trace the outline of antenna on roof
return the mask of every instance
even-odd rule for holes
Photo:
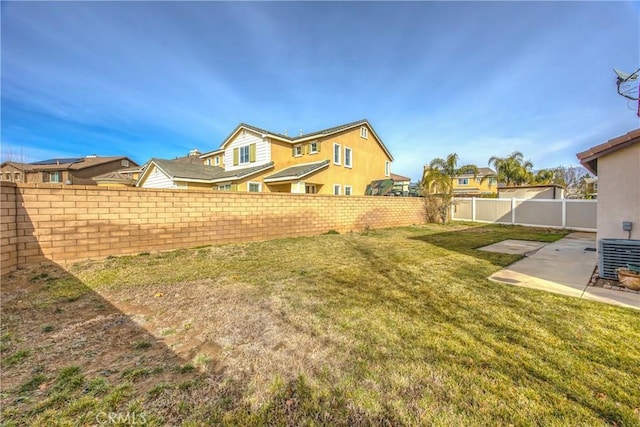
[[[617,77],[616,83],[618,94],[632,101],[638,101],[637,112],[638,117],[640,117],[640,85],[637,84],[638,74],[640,71],[640,67],[632,73],[623,72],[614,68],[613,70]]]

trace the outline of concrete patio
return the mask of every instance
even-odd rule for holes
[[[493,281],[566,295],[640,310],[640,295],[637,291],[609,289],[588,285],[597,262],[596,251],[596,233],[573,232],[559,241],[545,245],[536,250],[528,245],[519,245],[511,241],[505,241],[504,253],[512,253],[514,247],[521,246],[526,257],[489,277]],[[501,252],[500,246],[502,242],[486,248],[491,251]]]

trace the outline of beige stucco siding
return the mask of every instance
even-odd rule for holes
[[[631,239],[640,239],[640,142],[628,147],[598,158],[598,190],[597,217],[598,239],[605,238],[628,238],[628,232],[622,230],[622,221],[633,221],[633,228],[631,234]]]

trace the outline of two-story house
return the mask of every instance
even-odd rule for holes
[[[367,120],[362,120],[295,137],[273,132],[247,124],[241,123],[223,141],[219,148],[199,156],[207,171],[211,172],[211,177],[199,176],[198,186],[210,185],[214,190],[227,191],[304,193],[344,195],[364,195],[367,184],[374,180],[390,176],[393,157]],[[161,168],[153,158],[137,184],[143,187],[153,187],[150,176],[161,174]],[[189,188],[189,177],[181,176],[182,188]],[[188,172],[182,168],[182,175]],[[174,176],[172,182],[177,182]]]
[[[495,171],[489,168],[482,167],[478,169],[476,176],[472,173],[463,173],[454,177],[452,181],[454,196],[461,197],[494,196],[498,194],[498,184]]]
[[[0,165],[0,179],[6,181],[28,183],[61,183],[79,185],[96,185],[95,178],[101,175],[137,165],[134,161],[124,156],[116,156],[102,157],[94,155],[77,158],[58,158],[29,163],[7,161]]]

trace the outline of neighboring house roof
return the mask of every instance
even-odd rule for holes
[[[479,167],[476,176],[479,177],[483,177],[491,175],[495,175],[495,171],[494,171],[490,168],[485,167],[481,167],[480,169]],[[456,175],[456,177],[469,176],[473,176],[473,173],[462,173],[458,175]]]
[[[131,178],[130,173],[119,171],[115,171],[117,172],[112,172],[95,177],[94,180],[99,183],[101,182],[106,183],[116,183],[131,184],[135,183],[135,179]]]
[[[9,164],[18,169],[28,172],[50,171],[69,170],[80,170],[120,160],[128,160],[132,164],[136,166],[138,164],[125,156],[108,156],[104,157],[92,156],[81,158],[62,158],[45,160],[31,163],[9,162],[5,162],[1,165]]]
[[[635,130],[631,131],[624,135],[611,139],[605,143],[592,147],[585,151],[578,153],[577,156],[583,166],[591,172],[597,175],[597,160],[598,158],[611,153],[640,142],[640,128]]]
[[[315,138],[327,136],[357,127],[363,125],[367,125],[371,132],[379,142],[384,151],[392,161],[393,157],[366,118],[357,121],[309,133],[296,136],[290,136],[280,133],[272,132],[265,129],[244,123],[240,123],[223,141],[220,147],[217,151],[219,151],[242,129],[246,129],[251,130],[260,134],[264,137],[268,137],[277,139],[294,144],[300,142],[311,140]],[[201,157],[209,156],[216,151],[203,154]]]
[[[171,160],[153,158],[149,161],[149,165],[154,164],[161,172],[174,181],[184,181],[214,183],[220,182],[233,181],[244,178],[273,167],[273,162],[257,166],[227,171],[220,167],[205,165],[200,161],[197,160],[192,162],[183,157]],[[137,182],[143,182],[149,172],[153,168],[147,167]]]
[[[233,181],[241,179],[269,169],[274,166],[274,162],[270,162],[262,165],[228,171],[224,171],[219,173],[213,178],[211,182],[218,182]],[[206,167],[212,167],[211,165]]]
[[[264,178],[264,182],[270,182],[294,180],[300,179],[316,172],[328,166],[329,164],[329,160],[322,160],[324,161],[303,164],[292,166]]]
[[[391,172],[390,177],[394,182],[398,182],[409,181],[411,180],[411,178],[403,176],[396,174],[392,173]]]
[[[202,162],[196,163],[187,162],[182,159],[167,160],[154,158],[150,161],[170,178],[176,180],[207,181],[211,180],[223,170],[222,168],[213,166],[208,166],[201,163]],[[145,172],[149,171],[151,168],[147,168]]]

